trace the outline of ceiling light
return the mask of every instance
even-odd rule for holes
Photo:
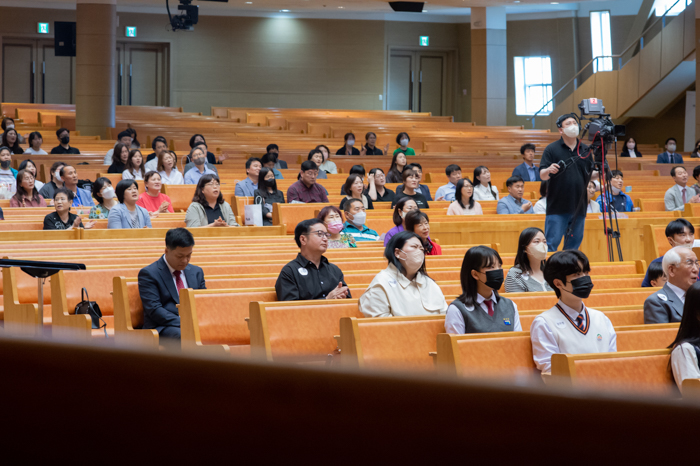
[[[560,3],[558,2],[551,2],[552,5],[557,5]]]
[[[244,2],[247,4],[251,4],[254,2],[247,1],[249,2]]]
[[[340,9],[344,9],[344,7],[342,6],[337,7]]]
[[[287,9],[283,9],[281,10],[280,11],[280,12],[285,13],[287,13],[291,11]]]

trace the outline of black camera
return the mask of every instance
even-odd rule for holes
[[[616,138],[625,136],[625,125],[615,125],[610,118],[610,115],[605,113],[605,109],[602,100],[595,98],[583,99],[578,106],[581,112],[581,119],[584,119],[584,116],[597,115],[597,117],[590,119],[589,123],[585,126],[584,130],[588,132],[588,137],[589,141],[595,141],[598,139],[602,140],[606,145],[615,142]]]

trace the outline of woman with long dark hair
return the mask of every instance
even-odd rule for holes
[[[690,287],[686,293],[683,313],[676,338],[669,348],[673,349],[671,356],[670,364],[674,378],[680,390],[684,379],[696,379],[700,378],[700,369],[699,365],[700,355],[700,281]]]
[[[393,236],[405,230],[405,219],[408,214],[409,213],[414,210],[418,210],[418,206],[412,198],[408,197],[403,197],[395,204],[393,215],[393,221],[395,226],[386,233],[384,239],[384,244],[386,247]]]
[[[189,228],[196,227],[216,227],[239,226],[229,203],[225,201],[221,192],[219,176],[211,174],[204,174],[199,180],[191,203],[186,212],[185,219],[186,226]]]
[[[642,154],[637,149],[637,144],[634,138],[630,137],[626,142],[622,152],[619,156],[624,157],[641,158]],[[697,143],[696,146],[697,148]],[[691,156],[692,158],[692,153]]]
[[[120,142],[115,145],[112,155],[112,163],[108,169],[108,173],[115,173],[113,174],[123,173],[127,168],[127,162],[129,158],[130,149],[127,145]]]
[[[474,200],[474,188],[473,184],[469,178],[462,178],[457,182],[455,193],[455,199],[448,208],[447,215],[482,215],[483,213],[482,209],[479,203]]]
[[[510,268],[505,281],[505,289],[507,293],[522,292],[531,292],[552,291],[551,287],[545,282],[543,271],[548,249],[546,239],[542,230],[535,227],[530,227],[522,231],[519,238],[517,251],[513,267]]]
[[[403,183],[402,174],[403,170],[407,163],[406,156],[403,152],[395,152],[392,158],[392,161],[386,178],[388,183]]]
[[[10,128],[5,131],[2,136],[2,146],[9,147],[12,153],[16,155],[23,154],[24,150],[20,147],[19,142],[19,137],[17,132],[15,128]]]
[[[144,160],[140,150],[132,149],[129,154],[126,164],[126,169],[122,173],[122,180],[143,180],[145,175]]]
[[[491,179],[491,175],[489,169],[485,166],[479,166],[474,169],[474,199],[478,201],[484,201],[499,200],[499,193],[497,187],[492,186]]]
[[[258,187],[254,192],[253,198],[255,203],[262,205],[263,223],[264,226],[272,226],[273,203],[285,203],[284,195],[282,191],[278,190],[273,170],[267,167],[263,167],[260,171],[258,177]]]
[[[346,133],[344,136],[344,146],[337,150],[336,155],[360,155],[360,151],[356,148],[354,146],[356,139],[354,133]]]
[[[16,178],[17,182],[17,190],[13,197],[10,200],[10,207],[47,207],[45,200],[39,193],[35,185],[35,181],[34,174],[29,170],[25,168],[19,170]]]
[[[502,260],[498,252],[491,248],[484,246],[477,246],[469,249],[465,255],[460,274],[462,293],[449,307],[446,315],[445,328],[447,333],[456,334],[513,331],[522,331],[516,303],[499,295],[498,291],[503,282]]]
[[[404,231],[394,236],[385,249],[384,255],[388,262],[388,267],[375,276],[368,288],[359,300],[360,311],[367,317],[411,316],[444,314],[447,306],[443,292],[434,280],[427,275],[425,263],[425,254],[420,237],[412,232]]]

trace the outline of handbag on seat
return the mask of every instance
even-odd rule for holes
[[[75,306],[75,315],[84,314],[89,315],[92,321],[92,329],[98,329],[102,328],[104,331],[106,339],[108,337],[106,328],[106,324],[102,318],[102,314],[98,304],[93,301],[89,301],[89,297],[86,288],[82,288],[81,293],[81,301]],[[103,325],[99,325],[101,321]]]

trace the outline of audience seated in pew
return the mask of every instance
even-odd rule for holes
[[[177,158],[175,153],[171,151],[166,151],[159,154],[156,168],[161,177],[162,183],[168,185],[179,185],[184,184],[184,178],[177,168]]]
[[[368,178],[368,186],[363,194],[369,197],[370,200],[376,202],[392,202],[395,197],[395,193],[391,190],[385,188],[386,178],[384,171],[380,168],[372,168],[369,173]]]
[[[506,182],[509,195],[500,199],[497,204],[497,214],[532,214],[533,212],[532,208],[533,206],[531,202],[523,199],[524,189],[524,182],[522,178],[518,176],[510,176]]]
[[[137,204],[139,198],[138,185],[137,180],[121,180],[117,185],[115,192],[119,203],[110,210],[108,216],[108,229],[129,229],[152,228],[149,212],[145,209]]]
[[[109,165],[114,163],[114,152],[120,153],[117,148],[121,143],[121,146],[125,146],[128,151],[131,147],[132,141],[132,134],[128,131],[125,130],[120,132],[117,136],[117,141],[114,147],[107,152],[104,158],[104,164]]]
[[[684,163],[682,155],[675,152],[677,147],[677,142],[675,138],[671,137],[666,140],[665,145],[665,152],[661,153],[657,157],[656,163]]]
[[[396,138],[396,143],[400,146],[394,152],[394,156],[398,153],[402,153],[407,156],[416,156],[415,152],[413,148],[409,148],[408,145],[410,142],[410,136],[405,132],[400,132]]]
[[[43,197],[39,193],[35,185],[34,174],[26,168],[19,171],[17,177],[17,189],[15,195],[10,200],[10,207],[47,207],[46,203]]]
[[[336,151],[336,155],[360,155],[360,151],[354,147],[356,136],[352,133],[346,133],[344,136],[344,144],[341,148]]]
[[[10,148],[11,152],[16,155],[20,155],[24,153],[24,151],[19,144],[17,130],[12,128],[6,130],[2,135],[0,145]]]
[[[117,143],[113,150],[111,164],[108,169],[108,173],[113,174],[122,174],[127,168],[127,164],[129,157],[130,150],[128,146],[121,143]]]
[[[323,170],[328,174],[337,174],[337,167],[335,163],[331,160],[331,156],[329,148],[325,145],[318,145],[315,149],[321,150],[323,157],[323,163],[319,166],[319,170]],[[286,161],[285,163],[285,169],[286,167]]]
[[[272,143],[274,144],[269,144],[266,148],[266,153],[274,155],[275,164],[274,167],[279,170],[284,169],[288,169],[287,162],[279,158],[279,145]]]
[[[277,188],[276,178],[273,173],[272,169],[263,166],[258,175],[259,182],[258,187],[253,194],[254,202],[262,205],[263,226],[272,226],[273,203],[285,203],[284,193]]]
[[[152,148],[154,152],[146,156],[146,162],[145,167],[146,171],[157,170],[157,161],[160,154],[163,153],[168,152],[168,147],[167,140],[162,136],[156,136],[152,141]]]
[[[214,174],[205,174],[199,180],[196,187],[192,202],[186,211],[185,220],[187,228],[204,227],[236,227],[241,226],[237,223],[235,215],[229,203],[224,200],[221,190],[218,176]]]
[[[262,163],[260,159],[256,157],[249,157],[245,164],[246,173],[247,177],[241,181],[237,182],[235,188],[235,195],[242,197],[250,197],[254,196],[254,192],[258,189],[259,177],[259,173],[262,168]]]
[[[700,283],[696,282],[688,289],[683,309],[683,315],[680,322],[678,333],[673,343],[668,347],[673,349],[670,363],[674,378],[677,384],[679,389],[682,389],[682,382],[686,379],[700,379],[700,369],[699,365],[700,355]]]
[[[376,147],[377,137],[374,132],[367,132],[365,136],[366,143],[362,146],[360,155],[372,155],[381,156],[389,152],[389,143],[386,144],[383,152],[381,148]]]
[[[144,160],[141,152],[137,149],[132,149],[129,154],[126,165],[126,169],[122,173],[122,180],[143,180],[146,173],[144,166]]]
[[[60,188],[54,192],[54,204],[55,212],[46,215],[44,219],[43,230],[70,230],[76,228],[82,228],[89,229],[93,227],[95,223],[94,220],[84,225],[79,216],[70,212],[73,201],[73,192],[65,188]]]
[[[70,131],[65,128],[60,128],[56,131],[56,135],[60,143],[59,145],[51,149],[50,154],[72,154],[76,155],[80,153],[79,149],[70,146]]]
[[[15,194],[17,187],[17,170],[11,167],[11,150],[7,147],[0,147],[0,199],[10,199]]]
[[[366,173],[365,168],[361,165],[353,165],[349,171],[348,176],[354,175],[358,175],[363,181],[363,189],[368,188],[368,186],[364,186],[364,180]],[[341,186],[340,195],[344,195],[348,194],[345,189],[345,183]]]
[[[331,235],[327,230],[323,222],[317,219],[311,219],[300,222],[295,228],[295,241],[300,250],[297,258],[285,265],[282,269],[275,285],[278,301],[285,301],[351,298],[351,294],[347,285],[344,280],[343,272],[335,265],[330,263],[324,255],[328,247],[328,241]]]
[[[140,270],[138,276],[138,288],[143,307],[144,315],[143,329],[156,329],[161,337],[180,339],[180,318],[177,306],[180,302],[179,297],[180,290],[185,288],[200,289],[206,289],[206,285],[203,271],[200,267],[189,264],[195,243],[194,237],[186,228],[177,228],[167,231],[165,239],[165,253],[158,261]]]
[[[690,249],[692,249],[695,240],[694,235],[695,230],[692,224],[687,220],[683,218],[679,218],[669,222],[665,230],[665,234],[671,247],[681,246]],[[641,287],[648,287],[652,286],[649,274],[649,269],[647,269],[646,275],[642,283]],[[661,265],[664,255],[655,259],[650,263],[649,268],[653,264]]]
[[[418,190],[420,175],[412,167],[412,165],[407,165],[402,172],[403,184],[397,187],[397,194],[392,203],[392,207],[395,206],[398,201],[406,197],[410,198],[415,201],[415,202],[420,209],[426,209],[430,207],[425,196]]]
[[[474,176],[473,180],[474,186],[474,199],[478,201],[491,201],[499,199],[499,192],[498,188],[492,185],[490,170],[485,166],[477,166],[474,170]]]
[[[310,160],[317,164],[317,166],[321,166],[323,162],[323,153],[318,149],[312,149],[307,156],[307,160]],[[318,176],[317,179],[328,179],[327,173],[319,168]]]
[[[23,152],[28,155],[48,155],[46,151],[41,148],[43,141],[43,137],[40,132],[36,131],[30,133],[27,141],[30,147]]]
[[[663,287],[667,282],[667,277],[664,273],[662,263],[653,261],[649,266],[647,270],[647,275],[649,278],[650,283],[652,287]]]
[[[110,210],[117,204],[115,191],[110,180],[105,177],[98,177],[92,186],[93,196],[98,202],[98,204],[92,207],[89,213],[89,219],[108,219]]]
[[[630,137],[626,142],[625,147],[620,155],[622,157],[641,158],[642,154],[637,148],[637,144],[635,138]]]
[[[384,255],[388,262],[388,267],[376,275],[363,295],[359,298],[359,309],[367,317],[411,316],[444,314],[448,308],[442,290],[434,280],[428,276],[425,265],[425,255],[420,237],[413,232],[403,231],[393,236],[385,249]]]
[[[695,190],[687,186],[688,178],[688,174],[686,170],[683,166],[676,166],[671,169],[671,176],[674,180],[675,184],[665,192],[664,199],[665,209],[668,211],[684,211],[686,203],[696,203],[700,202],[700,194],[696,194]]]
[[[208,149],[205,138],[202,134],[195,134],[190,138],[189,143],[191,150],[198,146],[203,146],[205,150],[206,156],[206,162],[211,165],[220,164],[227,158],[224,154],[221,156],[219,161],[217,161],[215,154],[208,151]],[[193,161],[190,156],[186,159],[186,163],[189,163]]]
[[[130,127],[125,130],[130,133],[132,138],[131,148],[134,149],[140,149],[141,145],[137,138],[137,132],[134,128]]]
[[[158,214],[168,212],[173,213],[174,211],[170,197],[161,192],[162,186],[161,178],[159,173],[155,171],[145,173],[144,180],[146,191],[140,195],[137,204],[145,209],[152,214]]]
[[[13,118],[5,116],[3,116],[2,121],[0,124],[0,128],[4,131],[11,128],[15,128],[15,122]],[[25,142],[24,137],[20,134],[18,132],[18,135],[19,143],[23,144]]]
[[[507,293],[552,291],[552,289],[546,281],[543,272],[548,250],[544,232],[540,229],[533,226],[522,231],[519,238],[517,251],[513,267],[511,267],[505,281],[505,290]]]
[[[394,152],[391,164],[386,178],[388,183],[402,183],[402,174],[403,170],[407,164],[406,155],[402,152]]]
[[[608,202],[603,202],[603,195],[598,196],[597,201],[602,211],[609,212],[611,209],[606,205],[609,204],[618,212],[632,212],[634,208],[633,202],[629,195],[625,194],[623,188],[624,188],[623,175],[622,171],[618,170],[612,170],[610,184],[612,189],[612,193],[608,193]]]
[[[405,231],[405,218],[412,210],[418,210],[418,207],[414,199],[408,196],[405,196],[395,203],[392,220],[396,226],[389,230],[384,237],[384,244],[386,247],[393,236],[400,232]]]
[[[364,190],[363,177],[357,174],[350,174],[347,178],[343,187],[343,191],[346,196],[341,201],[339,207],[342,211],[348,201],[352,199],[360,200],[365,210],[373,210],[374,208],[371,197],[363,193]]]
[[[579,250],[565,250],[553,254],[546,263],[544,273],[545,280],[555,292],[559,301],[555,306],[539,315],[533,320],[530,330],[534,361],[538,369],[543,373],[551,373],[551,354],[560,353],[576,354],[587,353],[617,352],[616,334],[612,324],[607,316],[601,312],[586,307],[582,301],[590,295],[593,285],[589,275],[590,267],[587,257]]]
[[[65,165],[65,163],[59,161],[55,161],[52,165],[50,169],[50,181],[43,186],[38,192],[46,199],[53,199],[53,196],[56,190],[63,187],[63,181],[60,175],[60,172]],[[0,150],[0,156],[2,151]]]
[[[454,201],[455,199],[456,186],[459,180],[462,179],[462,172],[460,167],[455,164],[451,164],[446,167],[445,172],[448,178],[448,183],[442,186],[436,191],[435,198],[436,201]]]
[[[198,146],[190,151],[189,157],[192,161],[192,168],[188,163],[185,167],[184,184],[197,184],[201,177],[208,174],[217,175],[215,167],[206,162],[206,151],[199,146]]]
[[[469,178],[462,178],[457,182],[455,192],[455,200],[450,205],[447,210],[447,215],[482,215],[483,212],[480,204],[474,200],[474,188],[473,184]]]
[[[430,239],[430,231],[429,218],[427,214],[418,210],[414,210],[406,215],[405,226],[406,231],[413,232],[417,234],[421,240],[423,249],[424,249],[426,255],[442,255],[441,246]]]
[[[483,333],[513,331],[522,331],[517,305],[509,299],[499,295],[498,291],[503,283],[502,260],[498,252],[487,246],[477,246],[469,249],[465,255],[460,273],[462,293],[448,308],[445,321],[445,329],[447,333],[454,334]]]
[[[355,239],[353,236],[343,230],[345,227],[343,217],[341,212],[336,206],[325,206],[319,213],[317,219],[325,225],[327,230],[331,235],[328,242],[328,249],[349,248],[355,248],[357,247]]]
[[[38,171],[37,166],[35,162],[29,159],[24,159],[20,164],[18,170],[19,171],[26,169],[30,171],[34,177],[34,185],[39,192],[43,187],[44,183],[36,179]]]
[[[63,182],[63,187],[69,190],[74,194],[73,207],[83,206],[88,207],[94,206],[94,202],[91,193],[85,189],[78,187],[79,178],[76,170],[73,166],[65,165],[60,170],[60,175]]]
[[[284,179],[283,175],[278,169],[274,168],[275,164],[275,157],[270,154],[265,154],[261,159],[262,167],[270,170],[273,174],[275,179]]]
[[[539,190],[540,194],[540,198],[535,204],[533,210],[533,214],[546,214],[547,204],[547,192],[549,180],[545,181],[541,181]]]
[[[665,254],[662,263],[663,271],[667,278],[667,282],[661,290],[649,296],[644,302],[644,320],[645,324],[680,322],[682,315],[687,291],[698,280],[699,263],[694,251],[684,247],[678,246],[673,248]]]
[[[324,187],[317,183],[318,167],[314,162],[308,160],[301,163],[300,174],[300,179],[291,185],[287,191],[287,202],[291,203],[296,202],[309,203],[328,202],[327,192]]]
[[[599,189],[599,185],[598,185],[593,181],[589,181],[587,189],[588,195],[588,204],[586,209],[587,213],[600,213],[600,206],[596,200],[596,195]]]
[[[533,143],[527,143],[521,146],[520,151],[524,162],[513,169],[512,176],[520,176],[525,182],[532,182],[541,181],[540,170],[534,162],[536,147]]]
[[[432,201],[433,199],[428,186],[420,184],[423,179],[423,174],[422,167],[418,162],[414,162],[404,167],[404,171],[408,167],[412,168],[418,175],[418,185],[413,189],[423,195],[427,201]],[[397,186],[396,191],[397,197],[400,197],[403,193],[404,188],[406,184]]]
[[[363,203],[360,199],[350,198],[344,205],[344,212],[347,220],[344,224],[343,232],[353,237],[355,241],[359,242],[366,241],[379,241],[380,237],[378,233],[366,226],[366,212]]]

